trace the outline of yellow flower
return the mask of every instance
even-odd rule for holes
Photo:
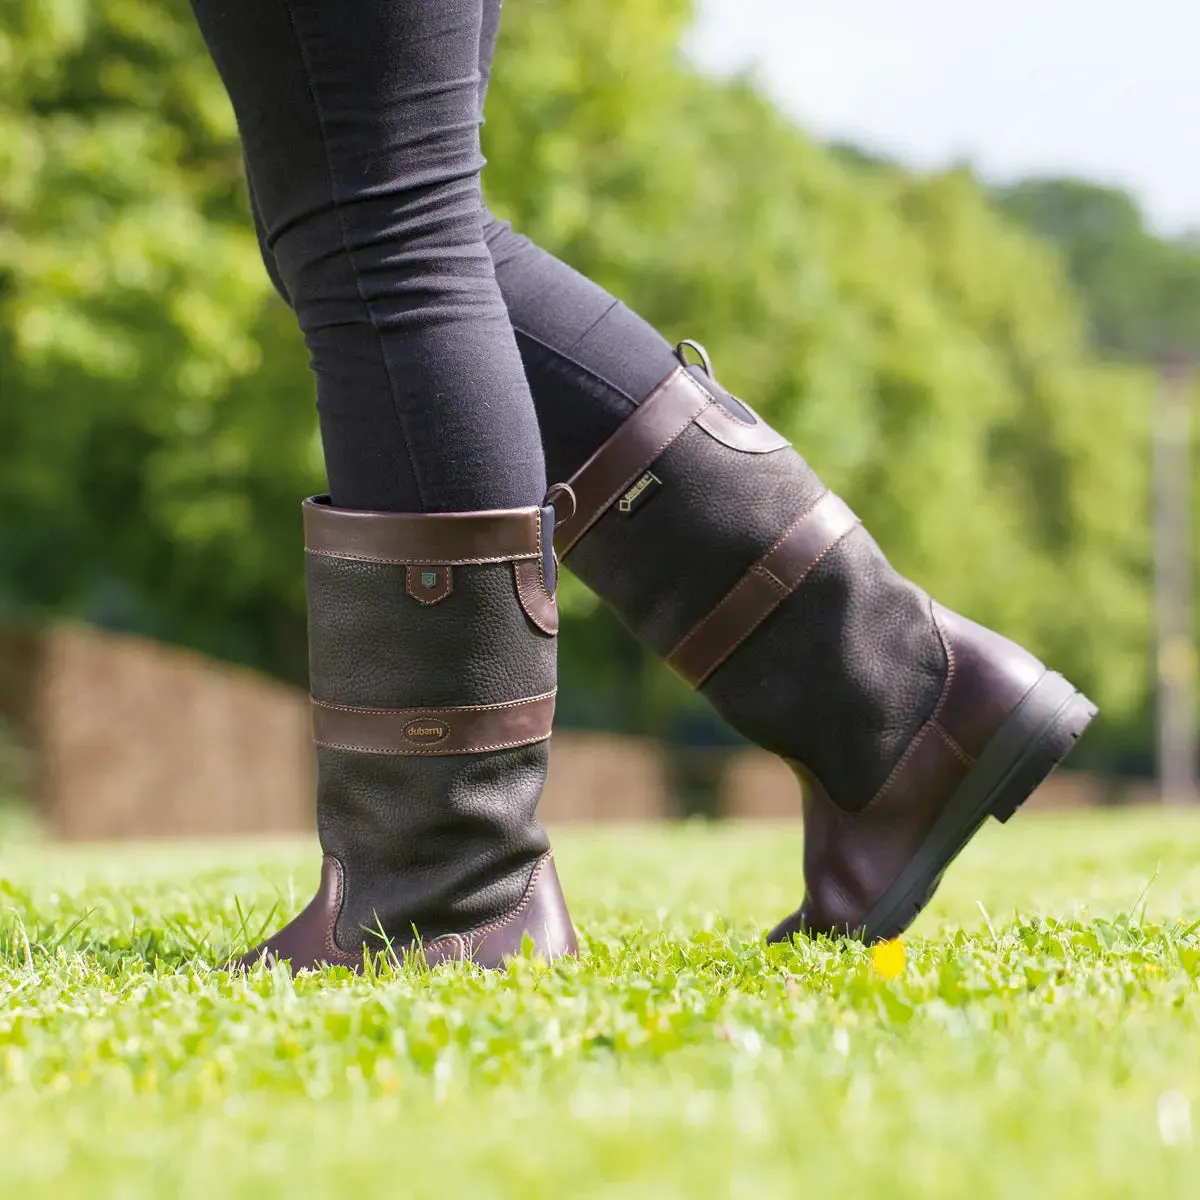
[[[889,980],[897,978],[903,972],[905,960],[905,951],[902,941],[897,939],[877,943],[872,949],[872,964],[875,971],[880,975]]]

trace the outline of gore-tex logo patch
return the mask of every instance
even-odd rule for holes
[[[662,485],[661,480],[650,472],[646,472],[625,492],[618,502],[618,511],[623,515],[627,516],[631,515],[654,495],[658,492]]]

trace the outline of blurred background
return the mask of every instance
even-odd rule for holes
[[[1184,0],[1143,0],[1131,25],[1126,6],[1019,0],[987,14],[944,0],[834,4],[779,0],[509,0],[484,131],[487,198],[500,215],[634,306],[669,337],[703,340],[725,385],[763,412],[859,512],[898,566],[945,602],[1031,646],[1098,700],[1103,716],[1041,803],[1096,804],[1196,800],[1196,680],[1200,317],[1200,9]],[[257,258],[233,117],[183,0],[6,0],[0,8],[0,794],[61,837],[137,836],[307,829],[312,823],[299,499],[323,487],[307,353]],[[559,728],[545,808],[552,820],[798,815],[789,773],[736,739],[571,578],[564,583]]]

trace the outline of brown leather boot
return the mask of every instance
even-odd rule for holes
[[[318,765],[318,829],[325,856],[318,895],[298,917],[240,961],[289,960],[296,971],[333,963],[361,969],[366,954],[420,952],[430,965],[447,958],[466,958],[495,968],[520,950],[527,934],[545,959],[576,953],[576,941],[543,828],[534,815],[546,774],[556,681],[556,568],[552,550],[553,508],[438,515],[338,511],[320,497],[304,504],[313,716]]]
[[[686,366],[680,345],[681,363],[569,480],[575,508],[555,534],[559,556],[611,605],[639,639],[706,696],[737,731],[787,760],[804,782],[806,900],[770,933],[774,941],[802,932],[888,938],[904,930],[929,900],[946,867],[990,814],[1005,821],[1078,740],[1096,710],[1076,689],[1015,644],[945,610],[895,571],[848,506],[828,490],[786,440],[713,382],[704,351],[704,369]]]

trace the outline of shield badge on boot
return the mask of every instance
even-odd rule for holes
[[[428,606],[440,602],[450,595],[453,587],[452,570],[450,566],[432,566],[423,564],[408,566],[406,572],[406,590],[408,595],[420,604]]]

